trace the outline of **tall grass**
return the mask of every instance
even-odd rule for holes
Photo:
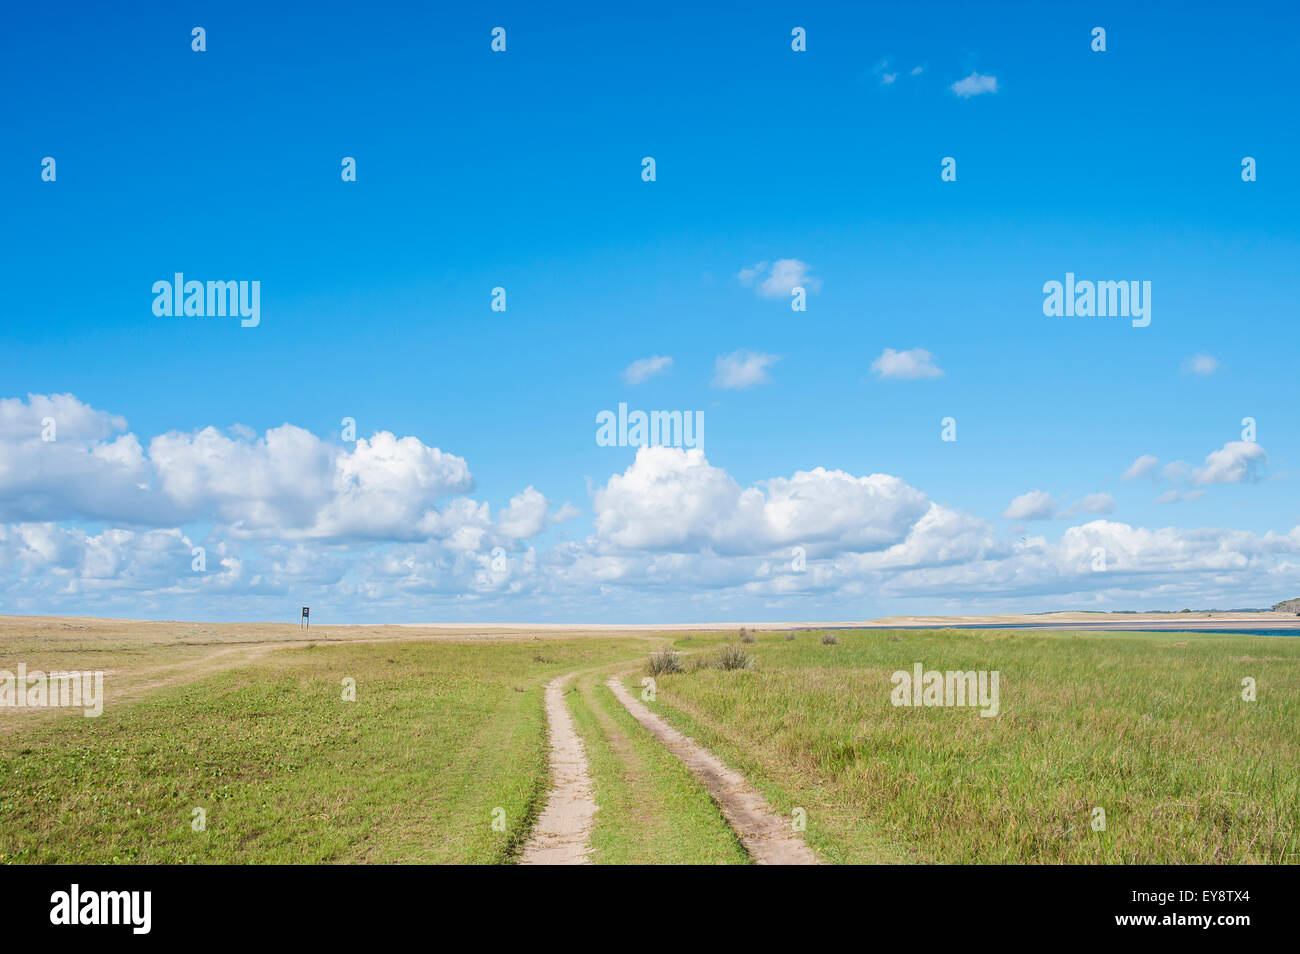
[[[681,661],[680,654],[672,650],[663,650],[658,652],[654,652],[649,655],[647,666],[648,675],[657,676],[672,673],[679,673],[685,671]]]
[[[723,646],[715,656],[714,661],[717,668],[724,671],[749,669],[753,666],[754,660],[753,656],[737,646]]]
[[[658,711],[756,781],[783,811],[797,804],[808,809],[808,836],[827,857],[839,861],[871,860],[894,848],[920,860],[960,863],[1297,863],[1300,853],[1300,639],[1279,637],[948,631],[877,632],[845,632],[834,654],[810,643],[768,643],[752,676],[740,681],[710,670],[675,680],[659,694]],[[983,719],[976,708],[893,707],[891,675],[918,662],[927,669],[1000,671],[1001,714]],[[1241,700],[1241,680],[1249,675],[1261,687],[1255,703]],[[1098,806],[1106,812],[1106,830],[1094,832],[1090,823]]]

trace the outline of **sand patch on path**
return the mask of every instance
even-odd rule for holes
[[[551,785],[545,806],[523,851],[520,863],[535,865],[589,864],[590,839],[596,808],[593,786],[585,751],[564,698],[568,682],[578,674],[571,673],[548,682],[544,692],[544,705],[549,728],[549,754]]]

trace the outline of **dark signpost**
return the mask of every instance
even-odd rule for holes
[[[308,629],[310,625],[310,608],[306,606],[302,607],[300,627],[301,629],[305,625]]]

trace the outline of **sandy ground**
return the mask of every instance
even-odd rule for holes
[[[549,728],[551,785],[546,804],[523,851],[520,863],[528,865],[589,864],[590,836],[597,806],[585,751],[564,699],[566,685],[578,673],[571,673],[551,681],[545,688],[544,703]]]
[[[179,621],[144,621],[86,617],[0,616],[0,649],[16,639],[39,642],[43,647],[67,646],[86,641],[117,640],[134,644],[204,646],[237,643],[325,643],[335,641],[406,641],[440,638],[505,638],[527,636],[563,637],[628,633],[734,631],[742,626],[763,631],[779,631],[793,628],[909,626],[1033,625],[1067,628],[1074,625],[1129,627],[1146,624],[1300,628],[1300,615],[1268,612],[1232,613],[1114,613],[1064,612],[1035,614],[894,616],[863,620],[760,622],[735,621],[703,623],[619,624],[548,623],[315,625],[304,630],[295,623],[202,623]]]
[[[989,626],[1034,626],[1067,629],[1074,626],[1129,628],[1148,625],[1155,630],[1165,627],[1205,627],[1280,628],[1300,630],[1300,616],[1272,611],[1248,612],[1137,612],[1129,613],[1073,611],[1031,614],[943,615],[906,615],[857,620],[801,620],[778,622],[725,621],[721,622],[645,624],[599,624],[565,623],[561,624],[501,623],[471,629],[482,634],[503,635],[520,632],[547,634],[579,635],[596,632],[607,634],[625,633],[734,631],[742,627],[760,631],[782,631],[794,628],[908,627]],[[467,627],[450,624],[398,624],[402,628],[416,628],[439,633],[459,632]]]
[[[861,625],[878,626],[978,626],[1031,625],[1066,629],[1072,626],[1131,628],[1142,626],[1157,630],[1164,627],[1193,627],[1211,630],[1215,627],[1234,626],[1245,628],[1280,628],[1300,630],[1300,617],[1291,614],[1268,612],[1122,613],[1076,612],[1024,614],[933,616],[893,616],[866,621]]]
[[[669,725],[632,696],[617,678],[610,678],[606,684],[634,718],[687,766],[711,794],[748,853],[759,864],[786,865],[810,865],[819,863],[815,853],[792,831],[792,821],[775,813],[762,796],[747,783],[743,775],[729,768],[710,752]]]
[[[532,634],[555,636],[607,635],[622,632],[642,632],[664,627],[576,626],[510,624],[506,625],[410,624],[323,625],[301,628],[298,623],[249,622],[221,623],[178,621],[147,621],[107,618],[44,616],[0,616],[0,649],[18,642],[38,644],[44,648],[62,648],[110,643],[155,646],[191,646],[230,645],[234,643],[320,644],[338,641],[412,641],[445,638],[515,638]]]

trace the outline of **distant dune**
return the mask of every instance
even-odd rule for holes
[[[113,633],[146,642],[198,645],[236,641],[260,642],[354,640],[369,641],[409,640],[425,637],[481,637],[508,636],[522,632],[552,636],[595,634],[732,631],[744,627],[759,631],[781,631],[790,629],[916,627],[1017,627],[1109,629],[1145,629],[1191,628],[1195,629],[1252,628],[1300,629],[1300,599],[1280,603],[1272,610],[1149,612],[1098,612],[1076,611],[1027,614],[947,615],[901,615],[862,620],[718,621],[690,623],[543,623],[527,622],[358,624],[328,621],[327,611],[308,629],[302,629],[296,620],[243,622],[151,621],[89,617],[0,615],[0,635],[20,633],[35,638],[66,639],[89,633]]]

